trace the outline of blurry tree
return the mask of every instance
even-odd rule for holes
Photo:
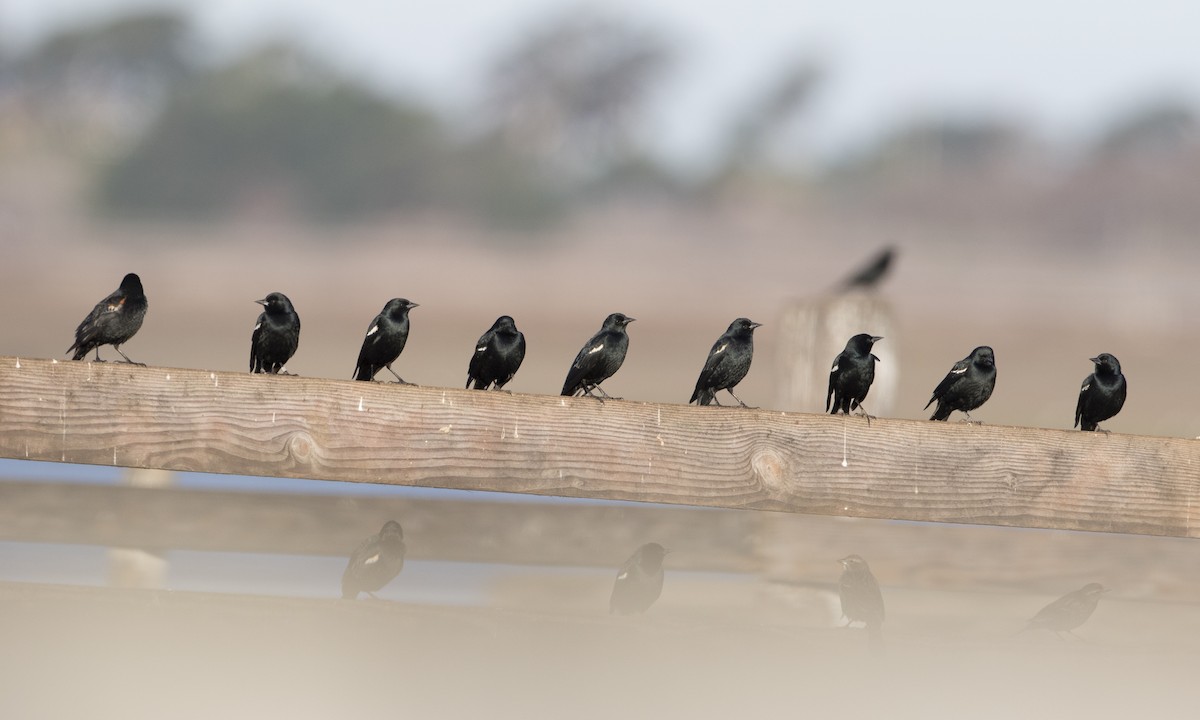
[[[431,203],[437,194],[446,147],[438,119],[421,107],[383,99],[344,79],[291,45],[278,44],[259,49],[200,79],[173,98],[156,122],[132,149],[110,167],[99,185],[102,208],[122,214],[203,217],[250,210],[295,213],[313,219],[336,220]]]
[[[1028,137],[1023,128],[1003,120],[983,116],[983,118],[919,120],[890,131],[878,142],[865,151],[852,155],[837,166],[838,174],[881,179],[897,176],[913,179],[917,176],[941,176],[968,173],[976,175],[1005,166],[1028,148]]]
[[[574,181],[600,177],[611,167],[641,153],[636,129],[656,84],[669,66],[673,50],[661,35],[611,17],[603,17],[574,8],[533,29],[498,59],[489,72],[487,90],[498,138],[519,151],[533,154],[549,174]]]
[[[814,61],[807,59],[787,63],[771,78],[763,91],[752,99],[736,117],[726,139],[720,166],[722,175],[743,168],[760,165],[769,160],[765,156],[802,113],[808,110],[816,91],[825,77],[824,69]]]
[[[112,134],[125,137],[140,131],[162,105],[171,89],[195,72],[189,54],[190,30],[186,19],[171,11],[150,10],[97,24],[55,33],[14,62],[14,73],[25,97],[42,117],[75,130],[83,126],[99,135]]]
[[[1193,109],[1186,103],[1176,100],[1163,100],[1136,109],[1115,121],[1103,134],[1093,153],[1099,157],[1128,156],[1151,156],[1161,160],[1169,158],[1200,144],[1200,124]]]

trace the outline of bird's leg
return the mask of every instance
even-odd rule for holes
[[[622,399],[620,398],[616,398],[609,395],[603,390],[599,384],[597,384],[592,387],[603,396],[603,399]]]
[[[725,389],[739,404],[743,408],[753,409],[748,406],[735,395],[730,388]],[[715,399],[715,393],[714,395],[714,401]]]
[[[413,384],[405,381],[394,371],[390,364],[386,365],[385,366],[394,377],[396,377],[396,382],[405,385],[409,385]]]
[[[710,395],[710,400],[718,406],[722,406],[723,407],[722,405],[717,398],[715,393],[714,393]]]
[[[105,361],[101,359],[99,355],[98,349],[99,345],[95,349],[95,362],[105,362]]]
[[[113,345],[114,349],[119,353],[126,363],[143,367],[147,367],[145,363],[136,362],[129,359],[127,355],[121,351],[119,345]]]
[[[964,422],[971,425],[981,425],[984,424],[980,421],[975,420],[970,417],[969,412],[964,410],[963,412],[965,416]]]
[[[583,389],[583,395],[589,397],[593,398],[602,403],[603,403],[604,399],[602,397],[592,394],[592,389],[600,390],[599,385],[592,385],[585,383]]]
[[[868,413],[862,403],[856,403],[857,414],[858,414],[866,419],[868,426],[871,424],[871,420],[876,418]]]
[[[286,366],[280,366],[275,372],[275,374],[279,375],[292,376],[293,374],[286,370]]]

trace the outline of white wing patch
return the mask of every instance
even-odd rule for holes
[[[713,355],[719,354],[726,350],[728,346],[728,343],[725,343],[715,350],[713,351]]]
[[[255,331],[259,330],[263,324],[260,322],[255,325],[254,330]]]
[[[605,345],[601,343],[590,349],[587,354],[593,354],[600,351],[604,349]]]
[[[952,368],[951,373],[960,375],[968,371],[968,366],[964,366],[960,368]]]
[[[483,352],[487,349],[487,345],[481,345],[476,348],[476,352]]]
[[[376,554],[364,560],[364,565],[369,565],[378,562],[380,558],[380,554],[376,552]]]
[[[830,372],[832,373],[837,372],[839,368],[839,365],[836,361],[835,363],[832,367]]]
[[[1090,387],[1090,383],[1085,383],[1082,387],[1080,392],[1082,393],[1087,391]]]
[[[368,331],[366,334],[367,337],[369,337],[377,332],[379,328],[378,324],[374,324]]]

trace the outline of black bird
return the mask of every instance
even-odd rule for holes
[[[855,553],[839,560],[844,569],[839,582],[839,592],[843,614],[847,620],[847,628],[852,622],[860,621],[864,623],[867,630],[869,643],[875,647],[882,641],[881,626],[885,617],[883,598],[878,583],[865,560]]]
[[[641,546],[635,552],[622,566],[617,575],[610,599],[610,613],[628,614],[643,613],[660,597],[664,580],[663,560],[668,551],[659,543],[649,543]]]
[[[252,334],[252,344],[250,358],[250,373],[288,374],[285,364],[296,353],[300,331],[300,320],[289,299],[282,293],[272,292],[263,299],[253,301],[264,306],[264,311],[259,315]]]
[[[1045,606],[1030,620],[1024,630],[1037,629],[1051,630],[1057,634],[1064,632],[1074,635],[1072,631],[1082,625],[1096,611],[1100,596],[1109,590],[1098,583],[1089,583],[1080,589],[1067,594]]]
[[[407,384],[391,367],[401,354],[407,342],[410,326],[409,311],[419,305],[402,298],[396,298],[388,301],[378,315],[372,320],[362,344],[353,378],[360,381],[372,381],[377,373],[385,367],[394,375],[399,383]]]
[[[118,289],[99,302],[83,320],[75,330],[75,342],[66,352],[74,351],[73,360],[82,360],[92,350],[96,351],[95,362],[103,362],[98,355],[98,346],[111,344],[127,363],[142,365],[131,360],[120,350],[120,346],[129,340],[139,331],[148,308],[148,303],[138,274],[130,273],[125,275]]]
[[[591,391],[596,389],[605,399],[610,397],[599,385],[618,371],[626,356],[629,340],[626,329],[627,325],[636,320],[619,313],[613,313],[606,318],[600,331],[591,337],[581,349],[569,370],[561,395],[572,396],[582,391],[584,395],[595,397]]]
[[[833,414],[840,412],[848,415],[851,411],[860,408],[873,382],[875,374],[875,363],[880,359],[871,352],[873,344],[883,339],[881,336],[872,336],[864,333],[853,336],[847,343],[844,350],[835,358],[830,372],[826,403],[826,410]]]
[[[466,387],[470,388],[473,381],[475,389],[486,390],[493,385],[498,391],[512,379],[522,363],[526,350],[526,341],[524,335],[516,327],[512,317],[505,315],[498,318],[487,332],[482,335],[476,344],[474,353],[469,364]]]
[[[1083,381],[1079,396],[1075,413],[1075,426],[1079,426],[1083,431],[1097,431],[1098,423],[1114,417],[1122,408],[1126,398],[1127,388],[1126,377],[1122,374],[1119,360],[1109,353],[1103,353],[1089,360],[1095,364],[1095,371]]]
[[[696,402],[700,405],[708,405],[713,402],[720,405],[715,396],[720,390],[726,390],[743,407],[748,407],[732,392],[732,388],[742,381],[750,368],[753,356],[753,331],[762,325],[745,318],[736,318],[713,345],[698,379],[689,403]]]
[[[380,590],[400,573],[403,567],[406,549],[400,524],[395,521],[387,521],[378,534],[373,535],[364,540],[352,554],[342,579],[342,598],[347,599],[356,599],[359,593],[364,592],[374,598],[374,592]]]
[[[895,257],[895,249],[889,245],[883,249],[868,262],[859,268],[841,283],[842,289],[869,289],[875,287],[886,275]]]
[[[946,421],[953,410],[962,411],[970,422],[970,411],[978,408],[988,400],[993,392],[996,380],[996,368],[992,347],[981,346],[974,349],[968,357],[954,364],[950,371],[934,390],[926,408],[936,400],[938,404],[930,420]]]

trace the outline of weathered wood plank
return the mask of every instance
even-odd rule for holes
[[[0,482],[0,541],[43,542],[186,550],[347,556],[366,536],[378,530],[387,520],[396,519],[403,525],[410,558],[448,561],[616,567],[642,542],[657,541],[673,549],[672,564],[676,568],[739,572],[749,571],[753,562],[754,514],[683,508],[476,501],[145,488],[22,481]]]
[[[614,499],[834,515],[1200,537],[1200,443],[1177,439],[880,419],[869,426],[861,419],[734,409],[507,394],[294,377],[272,377],[171,368],[0,358],[0,456],[54,461]]]

